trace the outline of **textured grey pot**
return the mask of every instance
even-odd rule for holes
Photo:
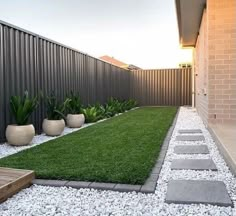
[[[61,135],[61,134],[63,131],[65,127],[65,123],[64,119],[58,120],[51,120],[45,119],[43,120],[43,124],[42,126],[43,130],[47,135],[52,136],[56,136]]]
[[[8,125],[6,129],[6,137],[7,141],[9,144],[18,146],[25,145],[29,144],[32,140],[35,134],[35,129],[33,125],[31,124],[29,125]]]
[[[66,119],[68,127],[73,128],[79,128],[84,124],[85,120],[84,114],[68,114]]]

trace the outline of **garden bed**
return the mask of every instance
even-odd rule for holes
[[[47,142],[43,144],[7,157],[0,160],[0,166],[4,166],[8,167],[35,170],[37,178],[48,179],[73,180],[88,181],[135,184],[143,184],[149,175],[154,165],[160,151],[161,146],[168,130],[171,125],[178,108],[172,107],[152,108],[142,108],[128,112],[116,117],[84,129]]]

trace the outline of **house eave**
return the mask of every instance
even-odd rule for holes
[[[182,47],[194,47],[196,43],[199,30],[201,22],[203,12],[206,5],[206,0],[175,0],[176,6],[177,20],[178,24],[179,36],[179,42]]]

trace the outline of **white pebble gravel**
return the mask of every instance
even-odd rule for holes
[[[179,216],[212,215],[217,216],[236,215],[236,208],[194,204],[190,205],[168,204],[164,203],[167,189],[167,184],[170,179],[190,179],[194,180],[198,179],[215,180],[219,180],[224,182],[226,186],[231,198],[236,206],[236,179],[230,171],[225,162],[219,153],[217,148],[208,131],[194,109],[181,107],[176,126],[173,133],[167,153],[157,184],[155,194],[129,193],[123,193],[111,191],[102,191],[90,189],[77,189],[62,187],[59,188],[34,185],[29,188],[23,190],[0,205],[0,216],[47,215],[59,215],[57,216],[72,215],[134,215],[152,215],[163,216],[172,215]],[[179,129],[201,129],[207,142],[194,142],[194,144],[200,144],[207,143],[211,155],[177,155],[173,153],[175,146],[179,144],[175,139]],[[211,171],[193,171],[179,170],[171,171],[170,166],[172,160],[177,158],[212,158],[219,170],[215,172]],[[50,140],[45,135],[35,137],[32,145],[38,145],[40,142]],[[1,157],[20,151],[5,148],[5,153],[1,153],[4,147],[0,147],[0,153]],[[64,133],[72,132],[71,129],[66,129]],[[186,142],[188,145],[192,142]]]
[[[39,135],[34,136],[33,140],[32,141],[29,145],[23,146],[14,146],[7,144],[9,143],[4,143],[0,145],[0,158],[2,158],[21,151],[44,143],[47,141],[58,138],[59,137],[84,128],[92,125],[96,123],[90,123],[88,124],[84,124],[83,127],[79,128],[71,128],[65,127],[65,128],[62,134],[59,136],[54,137],[48,136],[45,134],[44,133]]]
[[[53,136],[48,136],[44,133],[34,136],[33,140],[32,141],[29,145],[21,146],[14,146],[7,144],[9,143],[4,143],[0,144],[0,158],[2,158],[16,153],[26,149],[31,148],[38,145],[42,144],[50,140],[55,139],[70,133],[80,130],[93,125],[104,121],[108,119],[103,119],[93,123],[86,123],[80,128],[71,128],[65,127],[65,128],[61,135],[59,136],[51,137]],[[122,114],[123,113],[119,113],[114,116],[118,116]],[[132,110],[136,109],[139,107],[131,109]]]

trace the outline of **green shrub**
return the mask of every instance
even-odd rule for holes
[[[11,112],[13,115],[15,119],[17,125],[26,125],[28,122],[29,118],[33,112],[34,111],[35,111],[39,104],[39,101],[40,95],[36,96],[37,97],[29,98],[29,96],[28,91],[26,91],[25,90],[24,95],[22,98],[19,96],[12,96],[10,99],[10,106]]]
[[[137,106],[138,105],[136,100],[132,99],[126,100],[121,100],[113,98],[110,98],[106,104],[105,107],[106,111],[111,115],[109,116],[114,116],[115,114],[125,112],[123,111],[129,110]]]
[[[137,106],[137,102],[136,101],[131,99],[126,101],[124,100],[122,101],[118,99],[112,98],[110,98],[104,106],[98,103],[97,102],[94,106],[90,106],[90,105],[86,108],[82,109],[82,112],[85,116],[85,121],[86,123],[95,122],[101,119],[105,118],[109,118],[114,116],[119,113],[121,113],[127,110],[129,110]]]
[[[115,107],[111,105],[105,104],[104,108],[105,110],[105,115],[107,118],[112,117],[116,114],[117,114],[116,108]]]
[[[124,112],[123,111],[123,107],[121,102],[117,99],[111,97],[107,102],[107,104],[105,105],[109,111],[110,112],[114,115],[118,113]]]
[[[137,107],[138,104],[136,100],[133,99],[129,99],[129,100],[123,102],[123,106],[125,110],[129,110],[135,107]]]
[[[109,118],[109,117],[106,112],[105,107],[99,103],[97,103],[93,106],[96,108],[97,115],[99,119],[99,120],[105,118]]]
[[[64,113],[66,109],[67,108],[70,101],[70,99],[68,98],[62,103],[59,102],[56,97],[54,93],[52,93],[49,97],[48,95],[46,99],[47,109],[47,116],[48,120],[59,120],[66,117],[65,116]]]
[[[80,97],[78,93],[76,94],[71,91],[70,93],[71,94],[66,97],[71,100],[68,102],[67,111],[70,114],[79,114],[81,113],[81,109],[82,105]]]
[[[96,107],[90,107],[89,105],[89,107],[82,109],[82,113],[83,113],[85,117],[85,121],[86,123],[90,123],[98,121],[100,119],[100,115],[99,117]]]

